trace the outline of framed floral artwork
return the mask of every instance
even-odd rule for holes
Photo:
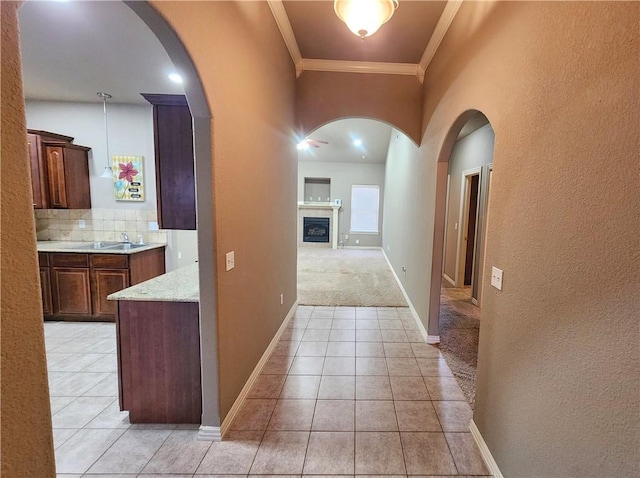
[[[144,169],[143,156],[112,156],[112,169],[114,173],[114,189],[115,199],[119,201],[144,201]]]

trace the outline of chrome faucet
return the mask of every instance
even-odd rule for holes
[[[130,241],[128,236],[126,232],[124,232],[121,234],[122,240],[124,243],[130,243]]]

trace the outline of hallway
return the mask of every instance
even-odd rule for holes
[[[58,477],[93,477],[255,475],[429,475],[484,476],[488,474],[468,428],[472,412],[438,349],[425,344],[407,308],[323,307],[299,306],[222,443],[197,441],[197,427],[169,425],[130,425],[127,414],[118,410],[115,368],[115,328],[113,324],[45,323],[51,390]]]

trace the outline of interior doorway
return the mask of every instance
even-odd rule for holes
[[[476,265],[477,226],[478,222],[480,182],[480,171],[475,171],[465,175],[464,182],[465,186],[464,193],[464,209],[462,211],[463,239],[461,245],[460,255],[462,256],[460,273],[462,277],[462,283],[463,287],[469,286],[471,289],[471,298],[477,300],[473,293],[474,272]]]

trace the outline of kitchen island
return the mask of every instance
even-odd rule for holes
[[[117,343],[120,409],[129,411],[130,423],[201,423],[201,400],[198,263],[196,263],[157,277],[108,296],[109,300],[117,301]]]

